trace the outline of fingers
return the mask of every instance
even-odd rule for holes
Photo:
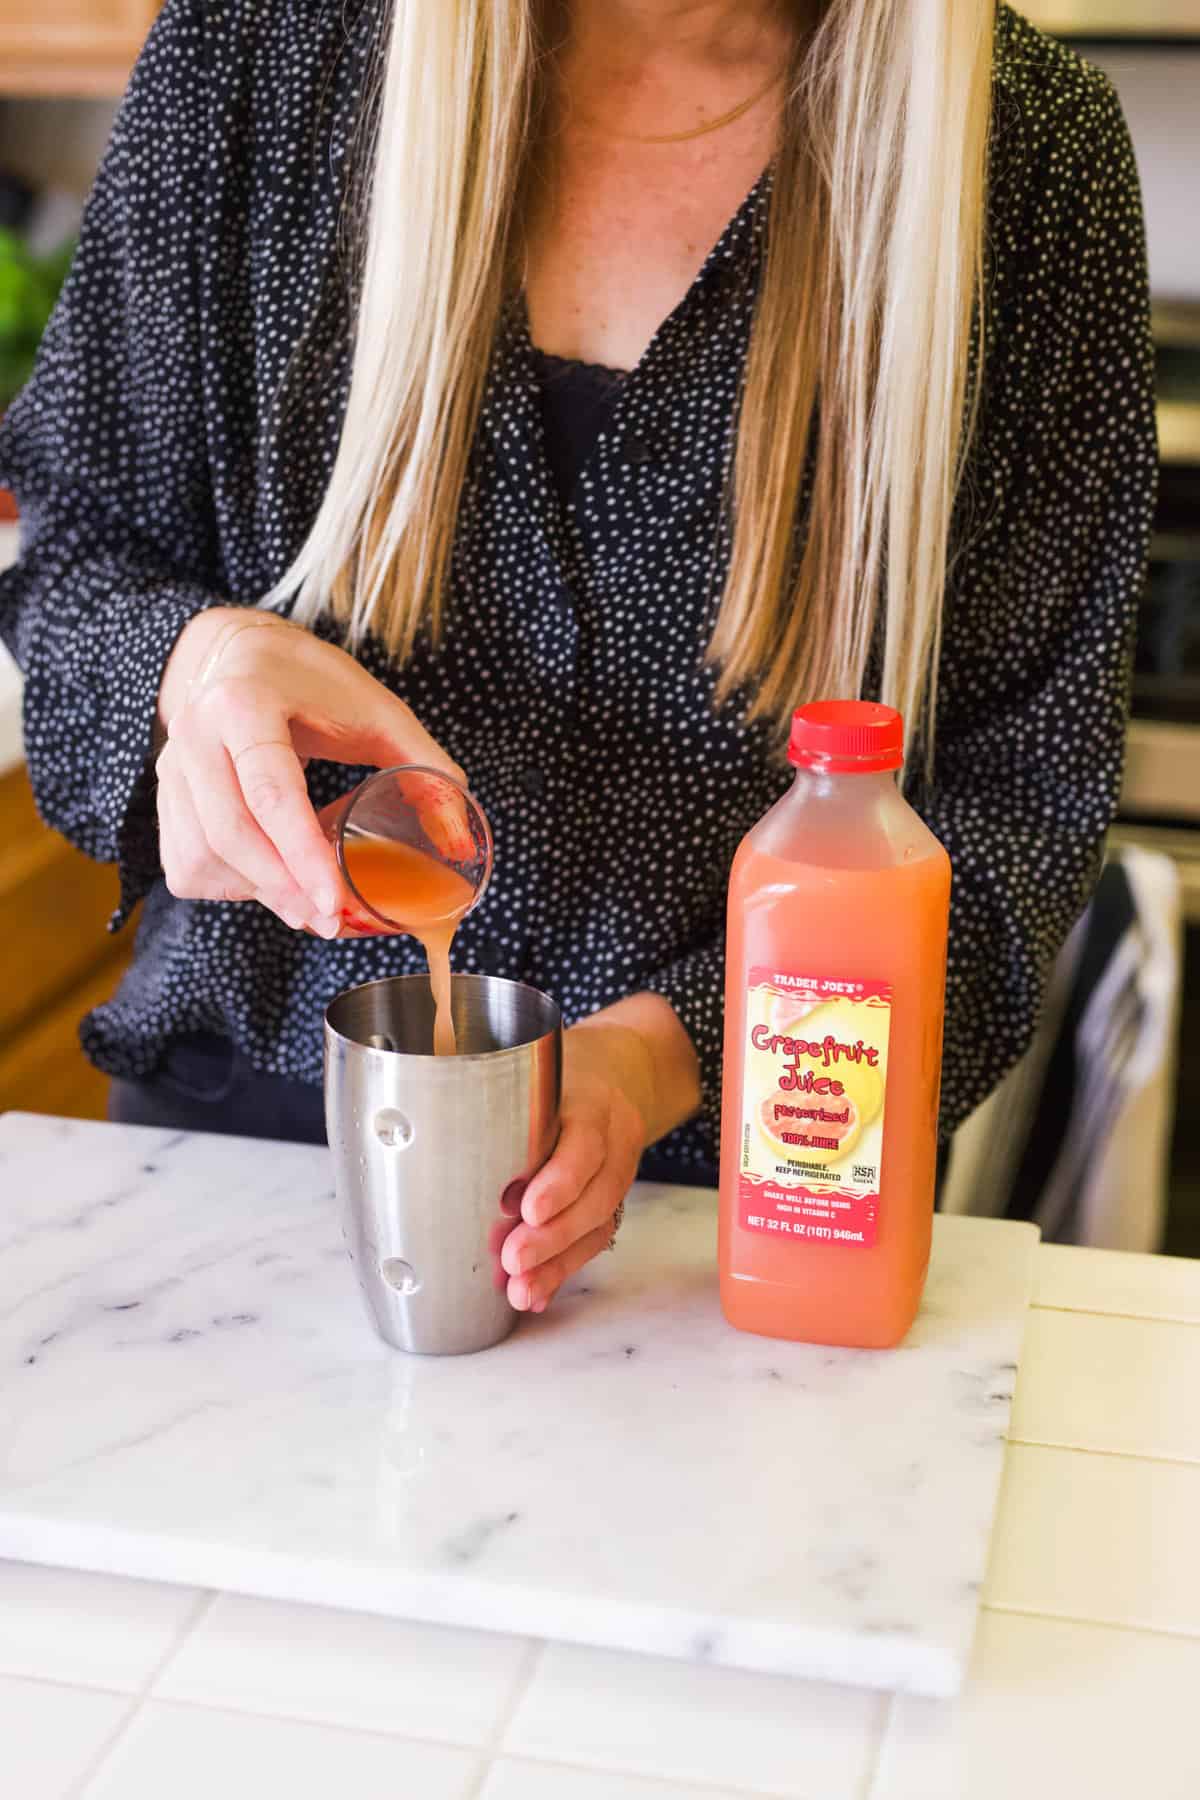
[[[520,1219],[522,1206],[528,1183],[527,1179],[520,1178],[508,1184],[501,1197],[500,1208],[503,1217],[515,1222]]]
[[[462,772],[399,699],[342,651],[296,629],[230,630],[219,653],[219,669],[208,672],[192,696],[163,714],[171,720],[160,795],[165,865],[172,891],[186,898],[222,898],[245,894],[258,899],[294,928],[308,928],[330,939],[340,934],[340,917],[352,904],[332,846],[316,817],[305,784],[304,761],[315,756],[346,762],[419,763],[462,781]],[[449,861],[470,862],[476,853],[465,800],[456,790],[426,779],[417,800],[430,841]]]
[[[509,1302],[518,1310],[542,1311],[566,1278],[609,1245],[616,1209],[636,1174],[636,1156],[615,1155],[602,1122],[591,1113],[566,1120],[556,1153],[527,1187],[521,1207],[521,1222],[504,1241],[500,1260],[509,1277]]]
[[[510,1217],[501,1217],[492,1226],[489,1234],[488,1247],[492,1266],[493,1286],[496,1292],[505,1293],[510,1279],[503,1265],[502,1253],[505,1242],[515,1227],[515,1223]]]
[[[293,928],[301,927],[312,908],[308,900],[290,876],[275,850],[249,813],[225,747],[217,741],[206,746],[203,756],[194,759],[187,770],[188,783],[202,832],[213,853],[237,872],[256,896]]]
[[[607,1154],[607,1133],[601,1120],[590,1113],[579,1116],[566,1116],[554,1155],[530,1182],[523,1199],[521,1213],[526,1224],[535,1227],[543,1226],[582,1195],[604,1164]]]
[[[571,1245],[595,1230],[605,1227],[611,1230],[611,1222],[624,1190],[611,1170],[607,1170],[590,1183],[575,1201],[559,1213],[545,1226],[536,1229],[523,1224],[515,1228],[504,1244],[503,1263],[510,1275],[517,1276],[539,1269],[567,1251]]]
[[[307,753],[346,763],[362,763],[381,768],[410,764],[439,770],[466,787],[466,773],[442,748],[406,704],[358,666],[353,664],[355,680],[333,696],[327,695],[321,710],[324,726],[310,720],[307,733],[315,738],[314,747],[302,746]]]
[[[509,1282],[508,1299],[516,1311],[544,1312],[564,1281],[595,1257],[607,1250],[612,1234],[612,1215],[605,1224],[572,1244],[559,1256],[540,1266],[532,1276],[515,1278]]]
[[[289,745],[269,739],[255,746],[248,738],[253,727],[270,732],[272,721],[258,717],[244,698],[224,684],[173,721],[170,746],[177,775],[186,785],[191,807],[180,801],[177,786],[171,791],[178,813],[172,837],[184,874],[184,898],[225,898],[212,892],[212,873],[205,874],[206,856],[233,872],[234,882],[225,886],[252,894],[294,929],[310,926],[326,938],[337,935],[338,921],[301,886],[249,806],[229,745],[240,747],[257,802],[276,829],[309,853],[308,868],[316,866],[302,816],[306,810],[317,832],[299,764]],[[323,873],[318,881],[322,903],[334,886]],[[285,826],[284,814],[302,812],[298,827],[294,819]],[[288,759],[294,767],[294,781],[285,773]]]
[[[271,844],[297,888],[308,897],[313,912],[328,919],[338,915],[347,899],[332,844],[323,836],[308,794],[302,766],[289,741],[240,744],[237,732],[226,743],[248,811]]]
[[[199,898],[226,901],[253,899],[253,891],[233,869],[212,854],[195,811],[188,786],[168,743],[157,760],[158,793],[157,798],[161,860],[169,891],[178,898]]]
[[[393,762],[408,762],[442,771],[465,788],[468,782],[464,770],[447,754],[406,705],[377,682],[375,686],[380,699],[379,708],[379,727],[383,746],[394,743],[406,753],[396,756],[388,755],[377,765],[383,767]]]

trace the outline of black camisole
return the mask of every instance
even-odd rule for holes
[[[597,441],[610,422],[627,376],[625,372],[586,362],[563,358],[535,348],[534,361],[538,378],[545,452],[563,506],[568,503],[579,476]]]

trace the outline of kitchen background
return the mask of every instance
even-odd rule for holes
[[[1075,1085],[1120,1040],[1131,1080],[1125,1144],[1114,1154],[1107,1185],[1127,1191],[1137,1223],[1097,1225],[1098,1239],[1200,1256],[1200,202],[1200,0],[1027,0],[1022,10],[1044,28],[1076,42],[1116,82],[1134,133],[1146,193],[1159,360],[1163,489],[1140,640],[1126,789],[1113,855],[1137,848],[1164,857],[1159,912],[1157,942],[1138,940],[1144,1013],[1156,1018],[1148,1074],[1127,1027],[1073,1060]],[[130,64],[159,0],[0,0],[0,409],[18,384],[62,272]],[[94,868],[37,823],[21,759],[19,679],[0,649],[0,934],[6,964],[0,990],[0,1108],[102,1117],[105,1084],[82,1059],[75,1036],[79,1017],[115,987],[129,950],[103,928],[115,892],[112,871]],[[1037,1097],[1064,1058],[1049,1033],[1035,1086],[1028,1072],[959,1159],[956,1204],[973,1207],[997,1139],[1011,1139],[1001,1108],[1018,1106],[1037,1121],[1020,1169],[1061,1160],[1058,1136],[1038,1149],[1037,1132],[1055,1131]],[[0,494],[0,567],[16,554],[18,525]]]

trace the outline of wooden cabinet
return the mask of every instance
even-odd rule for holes
[[[0,0],[0,94],[117,95],[123,90],[134,59],[159,8],[160,0]]]
[[[105,928],[118,896],[115,871],[91,863],[39,822],[23,768],[0,775],[0,958],[5,976],[0,985],[0,1112],[10,1109],[103,1118],[108,1082],[87,1062],[78,1044],[77,1027],[86,1012],[112,995],[130,955],[129,932],[115,942]]]

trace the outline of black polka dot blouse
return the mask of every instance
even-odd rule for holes
[[[316,943],[255,906],[176,902],[160,879],[149,752],[160,671],[181,628],[206,605],[257,602],[301,546],[332,466],[350,369],[343,200],[368,60],[382,28],[385,0],[168,0],[131,85],[86,218],[80,252],[31,384],[0,429],[0,474],[18,493],[24,521],[23,560],[0,581],[0,631],[26,673],[25,727],[30,774],[44,818],[95,857],[120,863],[124,913],[145,899],[136,960],[117,997],[83,1024],[84,1048],[100,1068],[133,1080],[153,1072],[171,1041],[195,1031],[230,1037],[257,1071],[318,1083],[324,1006],[348,985],[422,966],[411,940]],[[740,701],[717,710],[705,654],[728,552],[721,502],[767,219],[768,171],[627,380],[565,506],[547,466],[533,353],[519,302],[509,308],[498,341],[461,513],[446,639],[399,669],[371,648],[363,658],[465,767],[496,831],[496,880],[457,940],[457,967],[518,977],[554,993],[571,1021],[641,989],[667,996],[697,1045],[705,1078],[703,1115],[662,1146],[680,1176],[712,1166],[719,1114],[725,888],[735,846],[791,778]],[[1090,892],[1119,787],[1133,622],[1151,526],[1156,455],[1144,235],[1135,164],[1119,107],[1104,77],[1005,9],[998,14],[983,415],[959,514],[942,664],[935,782],[918,801],[955,867],[942,1123],[949,1130],[985,1096],[1028,1044],[1050,963]],[[315,765],[310,791],[324,805],[362,772]]]

